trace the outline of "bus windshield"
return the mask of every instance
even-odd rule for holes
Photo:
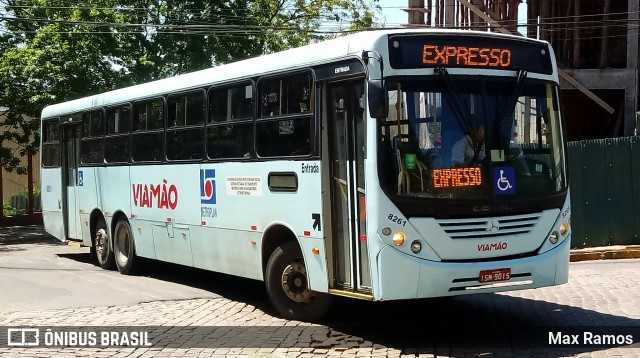
[[[442,75],[428,78],[388,80],[390,107],[388,118],[380,120],[379,172],[383,188],[388,194],[406,198],[470,199],[489,199],[502,200],[543,197],[565,190],[567,186],[562,129],[556,84],[527,78],[521,70],[517,77],[470,77]]]

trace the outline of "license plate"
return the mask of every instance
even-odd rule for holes
[[[480,271],[479,278],[480,283],[490,282],[505,281],[509,280],[511,275],[511,268],[500,268],[502,269],[486,270]]]

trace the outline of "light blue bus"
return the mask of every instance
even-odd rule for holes
[[[143,257],[264,281],[273,305],[285,319],[315,320],[327,311],[332,294],[377,301],[508,291],[567,283],[570,234],[570,214],[564,139],[557,70],[552,48],[545,42],[485,32],[408,30],[366,32],[49,106],[42,111],[42,195],[45,229],[60,240],[75,240],[90,248],[99,266],[129,275]]]

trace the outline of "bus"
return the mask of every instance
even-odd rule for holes
[[[362,32],[318,43],[48,106],[42,110],[42,201],[45,230],[62,241],[74,240],[89,248],[99,266],[130,275],[142,257],[263,281],[271,302],[279,314],[288,319],[316,320],[328,310],[333,294],[371,301],[428,298],[535,288],[568,282],[570,210],[559,80],[553,50],[547,42],[487,32],[407,29]]]

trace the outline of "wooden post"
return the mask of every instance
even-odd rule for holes
[[[424,0],[409,0],[409,8],[404,10],[408,12],[408,24],[424,25]]]
[[[33,156],[29,151],[27,154],[27,161],[28,191],[28,215],[32,215],[34,211],[33,178]]]
[[[2,219],[4,215],[3,211],[4,211],[3,189],[3,168],[2,161],[0,158],[0,219]]]
[[[508,22],[509,17],[508,16],[507,5],[508,7],[508,1],[506,0],[498,0],[498,10],[497,12],[501,21],[503,25],[507,25],[505,26],[510,29]]]
[[[537,39],[538,37],[538,20],[537,22],[538,14],[538,0],[527,0],[527,32],[526,37]]]
[[[573,54],[573,68],[580,68],[580,42],[579,17],[581,12],[580,5],[580,0],[575,0],[574,10],[574,14],[575,14],[573,23],[574,29]]]
[[[628,11],[627,32],[627,52],[626,69],[638,69],[638,29],[639,9],[640,5],[638,0],[628,0],[627,11]]]
[[[518,11],[517,11],[520,1],[521,0],[510,0],[509,5],[508,14],[509,18],[509,22],[511,25],[511,27],[514,32],[518,31],[518,23],[517,25],[518,17]]]
[[[562,51],[559,51],[558,55],[559,59],[563,63],[569,63],[569,58],[571,57],[572,47],[572,43],[570,40],[571,32],[569,20],[573,10],[573,1],[569,1],[567,7],[566,15],[564,19],[565,24],[563,34],[564,32],[564,36],[562,47]]]
[[[610,0],[604,0],[603,17],[602,35],[601,42],[601,46],[599,66],[602,69],[608,67],[608,16],[610,9]]]
[[[472,27],[471,26],[471,22],[469,14],[469,9],[465,7],[460,4],[463,14],[463,19],[464,25],[468,28]]]
[[[530,134],[531,128],[531,98],[529,97],[525,97],[524,118],[523,122],[524,142],[526,143],[530,143],[531,139],[531,132]]]
[[[540,14],[540,39],[550,41],[550,28],[549,23],[551,20],[551,0],[540,0],[540,7],[541,5]]]
[[[455,11],[455,5],[454,0],[445,0],[446,7],[445,10],[445,27],[454,27]]]

